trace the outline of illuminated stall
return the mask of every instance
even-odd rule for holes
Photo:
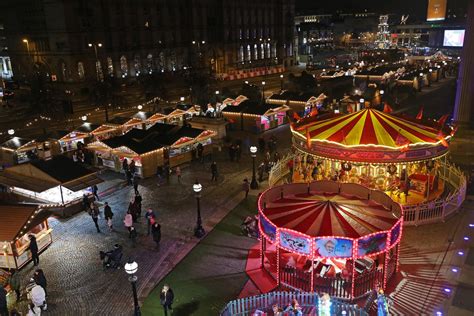
[[[446,164],[449,142],[454,130],[440,122],[415,120],[387,113],[370,108],[344,115],[338,115],[325,119],[309,118],[301,120],[292,126],[293,144],[298,154],[294,157],[292,172],[292,182],[306,182],[318,179],[336,179],[342,182],[358,183],[373,188],[383,190],[390,194],[398,201],[404,204],[414,204],[438,198],[442,195],[445,189],[443,171],[440,167],[441,163]]]
[[[45,204],[49,207],[62,208],[68,207],[80,203],[84,194],[90,194],[90,187],[103,181],[96,176],[96,172],[88,169],[64,156],[60,155],[48,160],[38,160],[9,168],[0,173],[0,183],[8,187],[11,192],[18,195],[24,196]]]
[[[388,281],[398,269],[400,240],[402,235],[403,218],[401,206],[382,191],[372,190],[357,184],[339,183],[331,181],[316,181],[311,183],[289,184],[273,187],[263,192],[258,201],[259,229],[262,237],[260,243],[260,267],[277,281],[277,286],[305,292],[325,292],[335,297],[352,300],[366,295],[378,286],[385,289]]]
[[[116,128],[119,132],[115,136],[123,134],[134,128],[140,129],[143,125],[143,121],[139,118],[132,117],[132,118],[128,117],[116,116],[110,120],[106,123],[102,125],[107,126],[108,126],[112,128]]]
[[[30,242],[29,235],[35,235],[38,246],[39,252],[43,251],[46,247],[52,243],[52,229],[50,228],[47,220],[51,213],[40,205],[23,203],[21,204],[0,204],[0,268],[9,269],[20,269],[31,260],[31,254],[29,250],[29,244]]]
[[[38,158],[37,145],[35,141],[36,140],[32,140],[18,137],[13,137],[8,140],[0,145],[0,163],[5,167],[25,163]]]
[[[89,136],[90,136],[89,133],[85,132],[76,131],[72,131],[60,138],[58,141],[62,153],[64,153],[74,151],[78,149],[78,144],[80,143],[85,144]]]
[[[274,94],[265,100],[267,104],[284,105],[288,106],[292,110],[296,112],[300,115],[305,115],[311,112],[311,109],[315,107],[320,108],[328,97],[323,93],[319,94],[317,97],[310,93],[299,94],[289,91],[285,91],[280,94]]]
[[[227,107],[222,111],[222,115],[229,121],[231,128],[244,130],[256,133],[260,133],[287,123],[286,113],[289,109],[289,107],[285,105],[270,105],[268,104],[262,105],[257,102],[253,102],[248,100],[236,105]]]
[[[44,135],[37,137],[36,140],[38,156],[41,159],[49,159],[54,156],[62,154],[62,149],[59,140],[63,137],[69,134],[69,131],[59,130],[58,131],[54,131]]]

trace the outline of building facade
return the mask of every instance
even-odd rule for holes
[[[0,79],[8,79],[12,78],[13,74],[10,59],[8,53],[8,46],[6,41],[6,37],[3,23],[0,20]],[[1,89],[2,85],[0,85]]]
[[[4,24],[11,61],[14,73],[20,77],[27,77],[32,70],[40,68],[50,75],[53,82],[80,82],[100,80],[107,76],[122,78],[131,78],[155,72],[171,72],[201,65],[215,75],[235,69],[250,68],[265,65],[282,65],[289,66],[293,65],[294,0],[272,0],[264,1],[232,0],[71,0],[6,0],[0,6],[5,20]]]

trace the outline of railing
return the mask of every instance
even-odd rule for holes
[[[317,310],[319,301],[319,297],[317,293],[295,292],[271,292],[266,294],[239,299],[229,302],[221,312],[220,316],[251,316],[253,312],[257,309],[268,313],[274,304],[278,305],[280,307],[285,307],[289,305],[294,298],[298,301],[302,309],[304,315],[318,315]],[[333,299],[331,299],[331,315],[340,315],[344,310],[348,316],[368,316],[366,312],[355,305],[353,305]]]
[[[436,222],[443,221],[458,210],[464,201],[466,193],[466,179],[462,171],[457,167],[453,165],[440,162],[439,177],[444,181],[446,186],[451,190],[447,196],[440,197],[434,200],[429,201],[416,204],[404,205],[404,225],[413,226],[421,225]],[[288,162],[294,158],[294,155],[289,154],[276,163],[270,172],[268,182],[270,187],[292,181],[286,179],[291,172],[288,166]]]

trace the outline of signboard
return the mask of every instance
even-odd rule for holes
[[[307,255],[311,255],[311,241],[310,239],[292,232],[284,230],[280,230],[280,243],[279,243],[281,247],[294,252]]]
[[[352,257],[352,253],[353,247],[352,240],[345,239],[339,238],[315,238],[315,257],[328,258],[347,258]]]
[[[447,0],[429,0],[428,4],[427,13],[427,21],[440,21],[445,20],[447,3]]]
[[[382,251],[386,248],[387,240],[387,233],[380,233],[371,235],[363,238],[358,239],[358,257],[362,257],[368,255],[377,253]]]
[[[400,236],[401,228],[401,221],[399,221],[397,225],[396,223],[396,226],[394,226],[391,232],[390,245],[391,246],[396,243]]]
[[[444,30],[443,46],[448,47],[463,47],[465,33],[464,29],[460,30]]]
[[[260,215],[259,220],[261,227],[262,230],[267,237],[273,242],[275,241],[276,235],[276,226],[275,226],[266,220],[264,216]]]

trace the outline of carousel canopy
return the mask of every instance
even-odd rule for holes
[[[334,236],[352,238],[357,238],[374,233],[391,229],[399,219],[392,212],[381,205],[367,200],[363,200],[357,197],[339,194],[325,193],[316,194],[312,193],[304,193],[286,196],[269,203],[267,202],[266,207],[263,211],[264,215],[274,224],[278,227],[290,229],[313,237]]]
[[[312,141],[320,141],[337,143],[347,146],[364,146],[368,145],[381,146],[391,148],[399,148],[407,145],[426,144],[436,145],[440,144],[439,130],[390,114],[379,111],[371,108],[368,108],[360,111],[341,116],[333,117],[328,119],[315,121],[302,125],[296,127],[295,130],[305,137],[307,131]]]

